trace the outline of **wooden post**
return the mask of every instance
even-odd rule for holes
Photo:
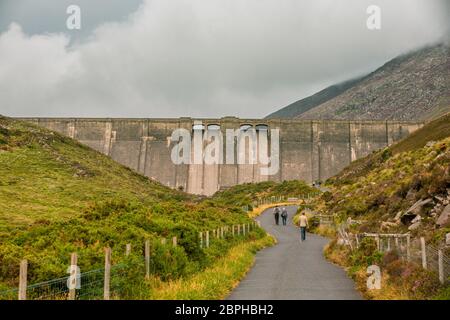
[[[25,259],[21,261],[20,266],[19,283],[18,300],[25,300],[27,299],[26,295],[27,287],[27,269],[28,263],[26,259]]]
[[[131,244],[126,244],[126,256],[129,256],[131,252]]]
[[[424,237],[422,237],[420,238],[421,244],[422,262],[422,267],[425,269],[427,269],[427,263],[426,250],[426,246]]]
[[[388,237],[387,242],[387,251],[391,251],[391,241],[390,237]]]
[[[397,237],[395,237],[395,245],[397,251],[399,248],[399,238]]]
[[[235,225],[232,225],[232,235],[234,238],[235,232]]]
[[[240,233],[240,224],[238,224],[237,227],[237,234],[239,237]]]
[[[216,236],[219,240],[220,236],[220,228],[217,228],[216,232]]]
[[[376,236],[377,250],[380,251],[381,250],[380,239],[379,235]]]
[[[441,284],[444,284],[445,281],[444,276],[444,269],[443,258],[443,254],[442,250],[438,250],[438,267],[439,279]]]
[[[208,249],[209,246],[209,231],[206,231],[206,235],[205,244]]]
[[[111,248],[107,247],[109,248],[105,248],[105,264],[104,283],[104,300],[110,300],[110,282],[111,262]]]
[[[166,238],[162,238],[161,240],[161,244],[164,245],[168,242],[167,241]]]
[[[406,250],[407,260],[409,263],[410,259],[410,234],[407,234],[407,239]]]
[[[151,241],[147,240],[145,242],[145,260],[146,276],[147,280],[150,276],[150,242]]]
[[[245,227],[245,224],[242,224],[243,233],[244,237],[246,233]]]
[[[73,269],[74,273],[73,276],[71,273],[72,279],[75,279],[75,284],[72,284],[72,288],[74,289],[69,289],[68,301],[69,300],[75,300],[76,294],[76,281],[78,281],[77,266],[77,255],[76,253],[72,253],[71,256],[71,272]]]
[[[356,248],[359,248],[359,235],[357,234],[355,234],[356,246]]]
[[[203,248],[203,233],[201,232],[199,232],[200,247],[201,248]]]
[[[178,246],[177,245],[177,238],[175,235],[172,239],[173,248],[174,247]]]

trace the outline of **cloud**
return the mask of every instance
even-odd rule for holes
[[[0,37],[0,113],[13,116],[183,117],[218,117],[228,115],[244,117],[262,117],[274,110],[332,83],[369,71],[398,54],[416,47],[442,38],[448,27],[448,15],[443,13],[444,4],[441,0],[427,1],[421,0],[377,1],[382,10],[382,31],[368,31],[365,25],[367,16],[365,10],[372,1],[350,0],[343,1],[325,0],[315,1],[275,0],[173,0],[148,0],[125,21],[101,24],[84,42],[71,43],[67,34],[26,35],[18,24],[12,24]]]

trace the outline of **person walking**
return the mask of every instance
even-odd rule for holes
[[[287,222],[288,214],[287,209],[284,207],[283,206],[281,214],[282,220],[283,225],[286,226]]]
[[[306,216],[304,210],[300,216],[299,223],[301,238],[301,240],[302,242],[306,240],[306,229],[309,225],[308,224],[308,220]]]
[[[280,209],[277,207],[275,207],[274,212],[274,216],[276,225],[279,225]]]

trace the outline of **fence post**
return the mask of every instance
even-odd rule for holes
[[[410,234],[407,234],[407,239],[406,250],[407,260],[409,263],[410,259]]]
[[[206,235],[205,244],[208,249],[209,246],[209,231],[206,231]]]
[[[380,239],[379,235],[377,233],[376,240],[377,246],[377,250],[380,251],[381,250]]]
[[[218,240],[220,237],[220,228],[217,228],[216,232],[216,236]]]
[[[445,281],[444,276],[444,270],[443,257],[443,253],[441,249],[439,249],[438,252],[438,265],[439,275],[439,279],[442,285]]]
[[[21,261],[20,266],[19,286],[18,296],[18,300],[26,300],[27,282],[27,269],[28,263],[26,259],[25,259]]]
[[[242,224],[243,232],[244,237],[246,233],[245,227],[245,224]]]
[[[390,251],[391,249],[391,239],[392,238],[388,237],[387,242],[387,251]]]
[[[203,248],[203,236],[202,232],[199,232],[200,247],[201,248]]]
[[[110,283],[111,263],[111,248],[107,247],[109,248],[105,248],[105,264],[104,283],[104,300],[110,300]]]
[[[177,245],[177,238],[175,235],[172,239],[172,243],[175,248]]]
[[[162,238],[161,240],[161,244],[164,245],[166,244],[166,238]]]
[[[71,274],[72,279],[75,279],[75,281],[78,281],[77,266],[77,253],[72,253],[71,256],[71,268],[70,266],[71,271],[73,270],[75,274],[73,275]],[[68,301],[69,300],[75,300],[76,292],[76,282],[73,286],[72,284],[72,289],[69,289]]]
[[[131,244],[126,244],[126,256],[129,256],[131,252]]]
[[[395,237],[395,246],[398,251],[399,248],[399,238],[397,237]]]
[[[235,225],[232,225],[232,235],[234,238],[235,232]]]
[[[426,250],[426,246],[424,237],[421,237],[420,239],[421,245],[422,261],[422,265],[423,269],[427,269],[427,263]]]
[[[150,242],[151,241],[147,240],[145,242],[145,262],[146,274],[146,278],[148,279],[150,275]]]

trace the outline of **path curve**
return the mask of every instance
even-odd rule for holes
[[[323,300],[330,299],[349,300],[362,299],[360,295],[354,288],[355,284],[346,274],[344,270],[328,262],[323,255],[323,248],[329,240],[318,235],[308,234],[306,242],[300,243],[299,230],[292,224],[292,218],[296,210],[297,206],[287,206],[289,217],[287,226],[280,225],[276,227],[271,208],[266,210],[256,219],[261,221],[261,226],[279,241],[275,246],[264,249],[257,253],[254,266],[227,299],[234,300],[249,300],[253,299],[260,300],[275,300],[279,299],[294,300],[312,299]]]

